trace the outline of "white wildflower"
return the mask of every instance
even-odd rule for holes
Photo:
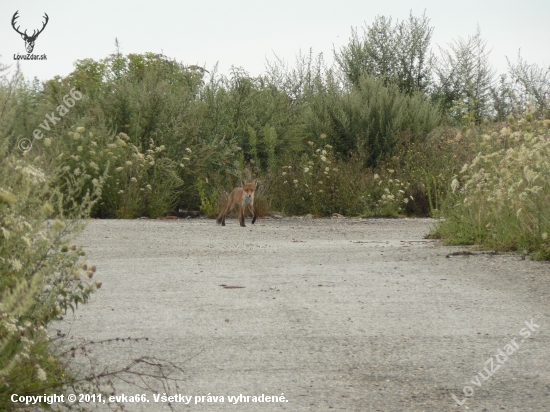
[[[46,381],[47,379],[47,375],[45,371],[42,368],[38,367],[37,370],[37,379],[40,381]]]
[[[12,268],[16,271],[18,271],[22,269],[22,265],[20,261],[17,259],[11,259],[10,261]]]
[[[460,187],[460,183],[459,182],[456,178],[452,180],[451,187],[453,193]]]
[[[10,238],[11,232],[5,228],[3,227],[0,228],[1,229],[3,236],[7,241]]]

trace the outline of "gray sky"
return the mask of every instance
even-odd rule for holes
[[[36,76],[43,81],[57,74],[64,76],[72,71],[75,60],[85,58],[102,59],[115,50],[114,41],[118,37],[123,53],[160,52],[185,64],[198,64],[210,69],[219,61],[220,72],[225,73],[233,65],[242,67],[254,76],[264,71],[266,58],[271,59],[276,54],[292,65],[298,52],[307,52],[311,47],[314,53],[323,52],[327,61],[332,62],[332,47],[338,48],[347,43],[352,27],[360,27],[373,22],[375,16],[383,15],[402,20],[408,17],[410,11],[419,16],[425,11],[435,29],[431,47],[445,46],[453,39],[474,34],[478,24],[491,52],[491,62],[500,73],[506,70],[506,56],[515,61],[519,48],[527,61],[547,68],[550,64],[550,0],[453,0],[384,0],[358,1],[296,0],[260,1],[239,0],[227,1],[216,0],[172,1],[116,0],[72,1],[2,0],[0,4],[0,63],[14,64],[14,54],[25,54],[24,42],[11,26],[11,17],[19,9],[18,24],[30,34],[42,26],[42,13],[47,12],[51,21],[38,37],[33,54],[47,54],[47,61],[21,61],[23,73],[29,78]]]

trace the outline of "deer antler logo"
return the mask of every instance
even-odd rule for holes
[[[49,20],[48,14],[44,13],[45,21],[42,28],[38,31],[34,30],[32,35],[30,36],[27,35],[27,30],[24,32],[19,31],[19,26],[15,28],[16,20],[18,17],[18,11],[12,16],[12,26],[17,33],[19,33],[25,42],[25,46],[28,54],[33,52],[35,42],[39,34],[43,31],[47,24]]]

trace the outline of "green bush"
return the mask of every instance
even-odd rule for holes
[[[337,152],[347,156],[356,153],[364,159],[367,166],[373,167],[384,157],[393,153],[399,134],[407,132],[411,141],[422,139],[440,123],[440,115],[438,111],[423,94],[418,92],[409,94],[400,92],[398,86],[393,84],[385,85],[383,80],[370,76],[362,76],[357,86],[349,90],[341,90],[335,82],[331,80],[313,96],[308,114],[308,127],[314,135],[326,134],[329,142]]]

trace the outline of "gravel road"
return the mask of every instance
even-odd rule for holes
[[[95,277],[104,283],[89,303],[56,325],[74,343],[132,337],[149,339],[88,344],[97,373],[104,367],[117,368],[140,356],[153,356],[181,367],[179,387],[172,386],[171,395],[181,396],[172,403],[174,410],[295,411],[501,411],[550,411],[550,264],[508,255],[445,256],[465,248],[444,246],[438,241],[423,239],[434,221],[427,219],[284,219],[263,219],[242,229],[233,218],[222,228],[212,220],[92,220],[77,241],[87,250],[89,261],[98,267]],[[146,404],[125,399],[126,411],[168,411],[168,404],[156,401],[149,392]],[[117,396],[146,393],[118,381]],[[279,402],[266,401],[265,396],[277,396]]]

